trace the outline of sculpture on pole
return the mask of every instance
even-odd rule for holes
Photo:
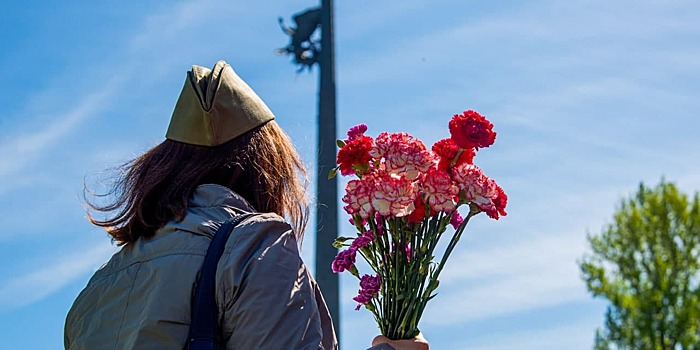
[[[321,8],[312,8],[293,16],[292,18],[296,26],[292,27],[286,26],[282,17],[277,18],[282,31],[290,37],[290,42],[287,46],[277,49],[276,54],[293,55],[294,63],[300,66],[298,72],[306,68],[310,71],[313,64],[318,63],[320,51],[320,40],[311,37],[320,25],[320,20]]]

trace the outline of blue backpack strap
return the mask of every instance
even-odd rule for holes
[[[216,279],[216,272],[218,263],[224,251],[228,238],[235,227],[247,218],[255,214],[250,213],[246,213],[237,216],[223,224],[217,231],[212,239],[207,251],[197,282],[192,304],[191,315],[191,320],[186,349],[195,350],[211,350],[218,349],[222,347],[219,342],[218,308],[215,301]]]

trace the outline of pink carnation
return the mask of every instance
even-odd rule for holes
[[[369,177],[367,176],[360,180],[352,180],[347,183],[346,188],[346,194],[342,197],[342,201],[348,205],[343,207],[347,213],[351,215],[355,214],[359,214],[362,219],[366,220],[369,216],[372,209],[371,199],[370,195],[372,190],[373,184],[366,181]]]
[[[416,186],[414,182],[410,181],[403,177],[396,177],[382,171],[381,173],[371,174],[362,178],[364,179],[372,177],[374,184],[371,197],[372,207],[383,216],[387,216],[402,217],[410,214],[415,208],[413,203],[418,194],[416,190]]]
[[[350,128],[347,133],[348,139],[344,140],[346,144],[347,143],[359,137],[364,135],[368,128],[366,124],[362,123],[362,124],[357,125]]]
[[[449,174],[443,170],[431,169],[428,173],[423,183],[423,188],[425,195],[425,199],[431,209],[436,211],[449,212],[453,211],[455,208],[453,198],[458,195],[459,189],[452,180]]]
[[[456,231],[457,230],[464,220],[463,218],[458,211],[455,210],[452,214],[450,221],[450,223],[453,227]]]
[[[379,293],[381,286],[381,277],[378,275],[374,276],[368,275],[363,275],[360,280],[360,289],[357,296],[352,299],[359,303],[355,310],[360,310],[361,305],[369,303],[376,294]]]
[[[484,174],[479,168],[472,164],[463,164],[452,169],[453,178],[462,191],[463,190],[466,198],[477,206],[482,211],[486,212],[488,216],[495,219],[499,219],[499,213],[502,217],[506,215],[505,209],[507,197],[501,188],[491,179]]]
[[[350,224],[354,226],[359,224],[359,225],[363,226],[367,224],[367,220],[365,218],[361,218],[357,223],[352,215],[348,220]]]
[[[356,258],[356,250],[351,248],[346,250],[340,251],[334,259],[332,263],[332,271],[335,273],[339,273],[344,271],[349,270],[354,266]]]
[[[382,216],[377,212],[375,212],[375,220],[377,232],[378,235],[383,235],[384,231],[384,220]]]
[[[351,245],[351,248],[358,250],[362,248],[367,245],[373,241],[375,237],[373,231],[370,230],[366,231],[366,232],[354,239]]]

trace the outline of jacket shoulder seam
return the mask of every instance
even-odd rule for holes
[[[111,269],[108,271],[103,270],[96,273],[95,277],[101,278],[109,276],[119,272],[135,265],[137,265],[160,258],[171,256],[180,255],[186,255],[205,256],[205,252],[199,252],[188,250],[179,250],[170,252],[166,254],[154,254],[141,258],[130,263],[126,265],[121,266],[117,268]]]
[[[120,337],[123,326],[126,316],[127,311],[129,307],[131,294],[134,288],[141,266],[138,266],[136,273],[132,281],[131,286],[127,295],[125,308],[124,307],[121,319],[117,333],[116,341],[113,349],[116,350],[120,342],[121,337]]]

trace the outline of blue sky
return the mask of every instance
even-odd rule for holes
[[[419,1],[383,2],[356,0],[336,2],[336,39],[339,133],[358,123],[367,122],[370,136],[383,131],[407,131],[428,144],[447,136],[447,120],[464,109],[477,109],[494,123],[499,136],[495,145],[479,152],[475,162],[509,193],[509,215],[496,222],[482,215],[474,219],[443,274],[439,296],[430,304],[420,327],[435,349],[591,349],[595,328],[602,326],[605,303],[588,296],[575,263],[586,251],[585,234],[598,232],[611,216],[620,198],[633,192],[640,181],[654,186],[664,177],[688,193],[700,189],[700,145],[697,112],[700,108],[700,4],[696,1],[551,1]],[[316,74],[295,74],[295,68],[272,51],[288,43],[275,21],[317,3],[310,1],[76,1],[65,3],[31,0],[6,5],[0,29],[0,252],[5,262],[0,269],[0,336],[10,348],[61,349],[63,319],[72,301],[94,271],[116,250],[104,232],[87,224],[81,199],[84,180],[95,185],[110,175],[104,170],[122,163],[161,141],[186,72],[192,64],[210,66],[225,58],[270,106],[312,169],[315,157]],[[355,281],[342,278],[343,349],[364,349],[378,332],[368,311],[354,311]],[[304,259],[313,267],[313,223],[303,246]],[[340,234],[352,233],[350,226],[341,226]]]

